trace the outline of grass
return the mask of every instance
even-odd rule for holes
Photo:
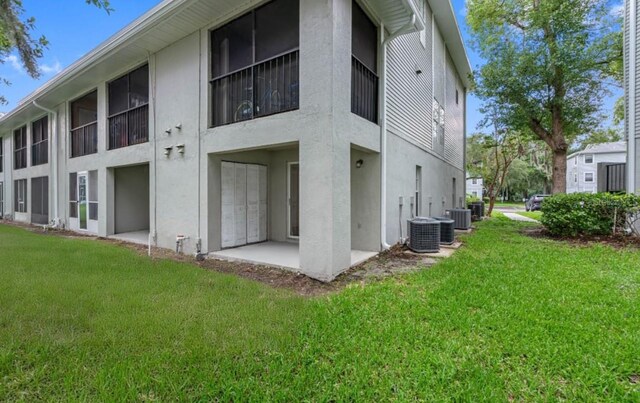
[[[494,207],[519,207],[524,208],[524,202],[511,202],[513,201],[502,202],[496,201],[494,205]]]
[[[527,211],[523,212],[518,212],[517,214],[534,219],[540,221],[540,220],[542,217],[542,212],[540,211],[533,211],[525,212]]]
[[[427,270],[390,279],[364,287],[354,285],[337,294],[309,300],[256,283],[171,261],[151,261],[128,250],[100,242],[45,236],[2,225],[0,231],[0,400],[363,400],[610,400],[640,400],[640,331],[640,253],[635,250],[615,251],[606,246],[576,247],[548,240],[528,238],[518,231],[528,225],[496,218],[479,224],[477,233],[466,238],[466,245],[451,258]]]

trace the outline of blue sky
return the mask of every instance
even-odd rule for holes
[[[0,67],[0,76],[9,80],[13,84],[9,87],[1,86],[0,91],[7,99],[9,105],[0,105],[0,111],[6,112],[14,108],[20,100],[52,77],[58,72],[92,49],[159,2],[159,0],[110,0],[115,12],[108,15],[103,11],[91,6],[85,5],[85,0],[60,0],[56,1],[24,0],[25,15],[36,17],[37,36],[44,34],[51,43],[40,63],[42,74],[41,80],[34,80],[27,76],[21,68],[15,55],[9,57]],[[469,95],[467,121],[469,134],[474,132],[481,116],[478,110],[480,101]],[[465,0],[451,0],[464,38],[468,44],[468,31],[464,20],[465,8]],[[483,63],[468,45],[467,50],[471,64],[474,69]],[[618,93],[604,104],[610,112]]]

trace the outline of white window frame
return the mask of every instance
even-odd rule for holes
[[[593,164],[594,162],[594,155],[592,154],[584,154],[584,163],[587,164]],[[588,155],[589,156],[591,160],[589,163],[587,160]]]
[[[585,172],[584,175],[584,182],[587,183],[593,183],[595,180],[595,176],[593,172]],[[591,175],[591,180],[587,180],[587,175]]]
[[[300,161],[292,161],[287,163],[287,221],[287,237],[291,239],[298,240],[301,236],[292,235],[291,228],[291,169],[293,165],[298,165],[298,175],[300,175]],[[299,203],[298,199],[298,214],[300,214]],[[298,193],[298,198],[300,196]],[[300,189],[297,190],[300,192]]]

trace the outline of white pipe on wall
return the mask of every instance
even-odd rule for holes
[[[52,192],[54,196],[53,199],[53,208],[54,212],[53,227],[57,227],[60,226],[60,221],[58,205],[58,192],[59,184],[58,161],[58,138],[57,133],[58,119],[58,115],[57,111],[41,106],[35,100],[31,103],[36,107],[46,112],[51,115],[52,119],[51,125],[52,129],[51,137],[52,139],[51,154],[52,158],[51,165],[53,172],[53,182],[52,180],[53,187]]]
[[[381,203],[380,207],[381,211],[381,246],[383,250],[389,249],[391,245],[387,243],[386,236],[386,191],[387,185],[386,181],[387,171],[386,157],[387,143],[386,105],[386,99],[387,53],[387,45],[393,40],[399,36],[414,30],[416,19],[416,15],[413,13],[409,23],[396,31],[385,38],[385,31],[384,24],[380,26],[382,43],[381,62],[381,73],[380,77],[381,83],[381,98],[380,102],[381,106],[380,116],[381,120],[381,147],[380,151],[381,163]]]

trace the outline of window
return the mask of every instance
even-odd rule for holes
[[[4,216],[4,189],[3,182],[0,182],[0,218],[3,218]]]
[[[455,94],[455,100],[457,106],[459,103],[459,93],[458,89],[456,89]]]
[[[577,165],[578,159],[577,155],[575,158],[574,156],[574,165]]]
[[[574,175],[574,182],[577,183],[578,181],[578,176],[576,172]]]
[[[211,125],[214,127],[297,109],[299,105],[299,0],[275,0],[211,32]]]
[[[77,184],[78,186],[77,179],[77,173],[70,173],[69,176],[69,218],[78,218],[78,209]]]
[[[441,154],[444,152],[444,137],[445,113],[444,109],[434,97],[432,112],[433,116],[432,131],[432,149],[436,151]]]
[[[148,111],[149,89],[149,77],[148,64],[137,69],[109,83],[108,88],[109,100],[108,110],[109,150],[147,142],[148,138]]]
[[[593,182],[594,180],[594,174],[591,172],[585,172],[584,178],[585,182]]]
[[[27,213],[27,179],[14,180],[14,211],[18,213]]]
[[[478,192],[476,191],[472,191],[472,195],[474,198],[478,196]]]
[[[354,1],[352,4],[352,55],[351,78],[351,112],[374,123],[378,123],[378,91],[377,58],[378,37],[377,28],[371,21],[359,5]]]
[[[97,90],[90,93],[70,103],[71,115],[71,131],[70,135],[71,151],[71,158],[97,153],[97,145],[98,141],[97,130]]]
[[[32,127],[31,134],[32,138],[31,149],[31,165],[34,166],[40,165],[48,163],[48,117],[46,116],[32,123]]]
[[[27,167],[27,130],[26,125],[14,131],[14,169],[21,169]]]
[[[2,137],[0,137],[0,173],[3,172],[3,162],[4,164],[3,156],[4,142]],[[0,215],[2,212],[3,211],[0,211]]]
[[[584,157],[585,164],[592,164],[593,162],[593,154],[585,154]]]
[[[473,185],[477,185],[478,181],[477,183],[477,178],[473,178],[472,181],[472,183]]]

